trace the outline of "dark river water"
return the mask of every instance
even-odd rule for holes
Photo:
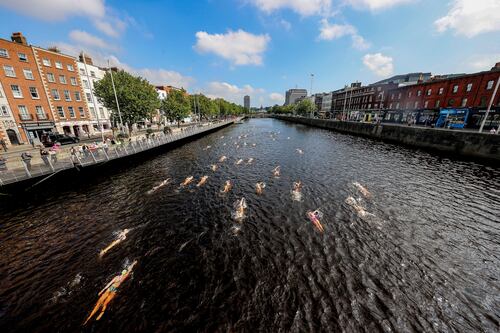
[[[9,207],[0,201],[0,332],[55,332],[78,331],[107,332],[472,332],[498,332],[500,319],[500,169],[472,162],[458,161],[397,146],[269,119],[255,119],[223,129],[177,148],[105,175],[86,173],[87,179],[61,191],[47,191],[42,200],[31,200]],[[87,325],[81,326],[98,300],[98,292],[125,267],[134,260],[138,262],[129,278],[123,282],[100,320],[91,319]],[[122,229],[131,229],[125,239],[100,258],[98,252],[112,242]],[[235,220],[233,203],[242,197],[246,199],[247,208],[243,219]],[[322,212],[322,234],[308,218],[306,213],[317,208]],[[292,182],[301,180],[303,198],[291,197]],[[233,182],[232,190],[224,195],[220,193],[227,179]],[[150,190],[168,177],[173,181],[149,194]],[[266,184],[262,195],[256,195],[255,184],[260,181]],[[191,174],[195,182],[183,188],[178,185]],[[352,183],[359,183],[372,194],[366,196]],[[197,188],[197,183],[203,175],[209,176],[205,185]],[[280,178],[274,177],[272,170],[280,165]],[[223,154],[228,158],[224,163],[217,162]],[[211,170],[212,163],[220,166],[215,172]],[[239,165],[234,164],[240,158],[245,160]]]

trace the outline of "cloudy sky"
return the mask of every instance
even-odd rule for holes
[[[242,104],[244,95],[250,94],[253,106],[283,104],[285,90],[296,86],[310,89],[310,75],[314,74],[313,92],[324,92],[338,89],[351,82],[360,81],[367,84],[397,74],[419,71],[430,71],[435,74],[472,72],[489,69],[495,62],[500,61],[500,0],[181,0],[0,0],[0,37],[8,39],[13,31],[22,31],[27,37],[29,43],[44,47],[57,46],[65,53],[76,55],[82,50],[91,55],[96,62],[104,65],[108,60],[113,64],[145,77],[153,83],[181,86],[192,92],[202,92],[210,96],[219,96]]]

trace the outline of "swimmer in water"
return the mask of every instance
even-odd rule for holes
[[[264,182],[260,182],[256,183],[256,192],[258,195],[262,195],[264,189],[266,185]]]
[[[273,169],[273,174],[275,178],[279,178],[280,176],[280,166],[277,166],[277,167]]]
[[[219,160],[220,163],[221,161],[221,163],[225,161],[227,158],[226,156],[222,156]]]
[[[186,186],[193,181],[194,177],[192,176],[187,177],[184,181],[184,182],[181,183],[181,186]]]
[[[170,179],[170,178],[163,180],[159,185],[153,187],[152,189],[147,192],[147,194],[151,194],[153,193],[162,187],[163,187],[169,183]]]
[[[203,186],[206,182],[208,178],[208,176],[203,176],[199,182],[196,186],[199,187]]]
[[[302,185],[301,181],[298,181],[293,183],[293,188],[291,192],[292,198],[292,200],[297,201],[301,201],[302,197],[301,188],[302,190]]]
[[[302,155],[304,153],[301,149],[297,148],[296,151],[300,154]]]
[[[356,199],[351,196],[350,196],[346,198],[345,202],[355,210],[358,216],[363,217],[370,216],[374,216],[374,215],[366,211]]]
[[[217,170],[218,166],[216,164],[212,164],[211,166],[211,170],[215,172]]]
[[[252,147],[256,147],[256,144],[254,143],[253,142]]]
[[[126,239],[126,237],[127,233],[131,230],[127,229],[124,229],[118,233],[117,238],[104,249],[100,251],[99,256],[101,258],[111,249]]]
[[[307,212],[307,215],[316,228],[316,229],[322,233],[324,232],[324,229],[320,221],[323,215],[319,210],[314,210],[316,211],[311,211]]]
[[[247,162],[247,164],[251,164],[254,160],[254,158],[249,158]]]
[[[228,193],[231,190],[232,186],[232,184],[230,180],[227,180],[225,183],[223,190],[220,192],[224,193]]]
[[[208,145],[203,149],[206,150],[207,150],[211,148],[211,147],[212,146]]]
[[[101,308],[101,312],[95,320],[100,320],[105,311],[107,306],[111,300],[115,297],[119,287],[124,281],[128,278],[137,262],[135,261],[120,273],[122,274],[116,276],[100,291],[98,295],[100,296],[94,308],[91,313],[86,320],[83,325],[86,325],[89,320],[98,312],[99,308]]]
[[[239,165],[243,162],[243,159],[240,159],[234,164]]]
[[[364,186],[357,182],[354,182],[353,184],[362,195],[366,198],[371,198],[371,194]]]
[[[233,215],[233,218],[237,220],[242,220],[245,216],[245,210],[247,207],[246,201],[244,197],[240,198],[242,199],[236,201],[234,204],[235,211]]]

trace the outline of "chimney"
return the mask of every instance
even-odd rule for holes
[[[88,65],[93,65],[92,58],[87,55],[85,55],[85,58],[83,53],[80,53],[79,57],[79,61],[82,62],[86,63]]]
[[[46,50],[57,53],[61,53],[59,49],[58,50],[57,46],[52,46],[50,47]]]
[[[12,41],[23,45],[28,45],[26,37],[25,38],[21,32],[14,32],[13,34],[12,32],[11,39]]]
[[[499,70],[500,68],[500,62],[497,62],[493,68],[490,70]]]

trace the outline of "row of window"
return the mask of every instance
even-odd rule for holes
[[[3,67],[5,75],[6,76],[15,78],[16,76],[15,70],[13,66],[8,65],[4,65]],[[31,69],[23,69],[23,73],[25,78],[29,80],[35,80],[33,73]],[[47,80],[52,83],[57,82],[53,73],[47,73]],[[67,83],[65,75],[60,75],[58,76],[60,84],[65,84]],[[79,85],[78,84],[76,77],[70,77],[70,81],[71,85],[75,86]]]
[[[495,81],[493,80],[489,80],[491,81],[488,81],[486,86],[486,90],[490,90],[494,88],[493,87]],[[472,90],[473,85],[472,83],[468,83],[466,87],[466,92],[471,92]],[[452,89],[452,93],[457,93],[459,89],[459,85],[454,85]],[[444,87],[440,87],[438,91],[438,95],[443,95],[444,91]],[[430,88],[426,90],[426,95],[429,96],[432,94],[432,89]],[[418,90],[417,95],[419,98],[422,94],[422,90]],[[408,91],[408,97],[412,97],[412,91]],[[398,96],[398,100],[400,100],[403,94],[399,93]],[[393,93],[391,96],[391,100],[394,100],[395,95]]]
[[[28,58],[26,54],[24,53],[19,52],[17,53],[19,61],[26,62],[28,62]],[[1,48],[0,49],[0,57],[9,58],[9,55],[8,50]]]
[[[66,118],[66,116],[65,111],[63,106],[56,106],[56,108],[59,118]],[[67,109],[70,118],[76,118],[75,109],[74,107],[68,106]],[[84,109],[83,107],[78,107],[78,110],[80,118],[85,118],[85,114]]]
[[[33,120],[33,116],[30,113],[27,106],[23,105],[18,105],[19,115],[20,119],[28,121]],[[37,120],[44,120],[48,119],[48,117],[44,110],[42,106],[35,106],[35,112]],[[65,110],[63,106],[56,106],[56,108],[59,118],[66,118]],[[66,108],[70,119],[71,118],[76,118],[75,107],[70,106]],[[83,107],[79,107],[77,108],[80,118],[85,118],[85,113]]]
[[[56,101],[61,100],[61,97],[58,90],[56,89],[51,89],[51,94],[54,100]],[[65,101],[70,101],[72,100],[71,93],[69,90],[63,90],[63,93]],[[75,101],[82,101],[81,96],[79,91],[73,91],[73,94]]]
[[[17,85],[11,85],[11,90],[14,98],[23,98],[23,94],[21,89],[22,88]],[[36,87],[29,87],[29,92],[33,100],[34,99],[38,99],[40,98],[39,93]]]
[[[86,72],[84,68],[80,68],[80,74],[84,76],[88,75],[86,73]],[[91,70],[90,72],[90,76],[92,77],[96,77],[95,73],[96,72]]]
[[[43,65],[47,67],[52,67],[51,60],[47,58],[43,58],[42,61]],[[63,69],[63,65],[62,62],[58,61],[55,61],[55,68],[59,69]],[[74,71],[74,66],[71,64],[67,64],[66,67],[68,71]]]
[[[56,82],[55,77],[53,73],[47,73],[47,80],[52,83]],[[65,75],[60,75],[58,76],[60,84],[65,84],[67,83]],[[76,86],[78,85],[76,77],[70,77],[70,81],[71,85]]]
[[[487,97],[483,96],[480,101],[480,105],[481,107],[485,107],[487,102]],[[467,107],[468,102],[468,98],[463,98],[461,101],[460,107]],[[449,107],[453,107],[455,103],[455,98],[454,100],[453,98],[448,100],[448,102],[447,106]],[[434,104],[434,108],[438,108],[442,105],[440,100],[436,100]],[[413,109],[418,109],[419,107],[419,103],[417,100],[415,103],[414,101]],[[423,107],[426,108],[430,107],[429,105],[429,101],[425,101]],[[411,103],[407,101],[406,105],[406,109],[410,109]],[[400,104],[399,102],[395,104],[395,109],[399,109],[400,108]],[[389,109],[393,109],[393,103],[389,103]]]

